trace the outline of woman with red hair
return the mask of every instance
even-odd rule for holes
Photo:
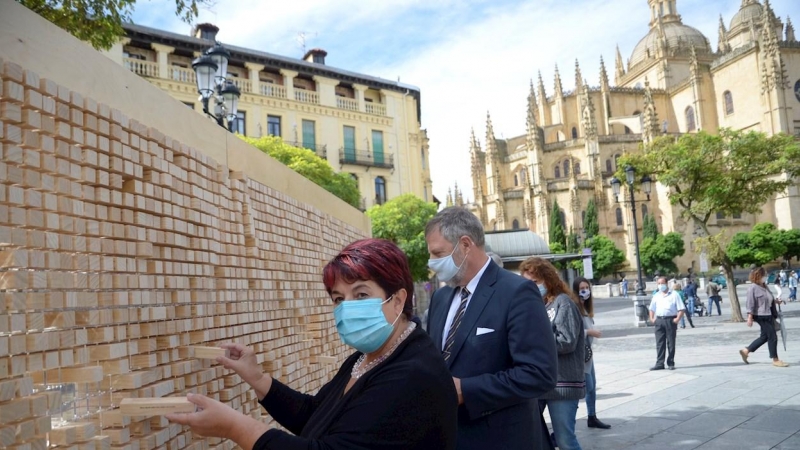
[[[168,415],[169,420],[188,425],[198,434],[231,439],[244,449],[348,449],[359,448],[382,449],[454,449],[456,444],[458,399],[453,381],[441,355],[428,336],[412,318],[413,283],[406,256],[395,244],[385,240],[365,239],[350,244],[328,263],[323,270],[323,282],[332,302],[336,327],[343,342],[356,350],[342,365],[336,375],[314,395],[303,394],[292,389],[262,372],[253,350],[239,344],[226,344],[221,347],[230,349],[230,358],[220,357],[216,360],[238,374],[254,389],[261,404],[271,416],[290,432],[270,428],[265,424],[242,414],[221,403],[199,395],[188,396],[201,409],[198,413]]]

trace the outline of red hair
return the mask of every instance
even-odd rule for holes
[[[407,294],[403,310],[407,318],[411,318],[413,314],[413,303],[414,287],[406,255],[397,245],[387,240],[370,238],[356,241],[347,246],[323,268],[323,283],[329,295],[338,279],[350,284],[356,281],[374,281],[382,288],[388,297],[401,289],[405,289]]]

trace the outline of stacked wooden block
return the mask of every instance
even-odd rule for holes
[[[239,377],[208,359],[198,358],[191,346],[214,346],[227,341],[253,346],[265,370],[299,390],[312,393],[325,383],[348,352],[335,333],[330,302],[321,283],[321,267],[346,244],[363,236],[361,231],[229,169],[156,129],[13,64],[0,62],[0,447],[17,448],[139,449],[232,448],[231,443],[197,438],[191,432],[160,417],[125,416],[117,408],[124,398],[180,396],[190,392],[212,396],[253,417],[263,416],[254,394]]]

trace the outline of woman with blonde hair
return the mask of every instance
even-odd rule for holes
[[[767,285],[767,276],[764,267],[757,267],[751,271],[749,278],[752,284],[748,289],[746,303],[746,308],[748,315],[747,326],[751,328],[755,321],[760,325],[761,335],[747,347],[739,351],[741,358],[745,364],[749,364],[748,357],[765,343],[768,343],[769,355],[773,362],[773,366],[780,367],[788,367],[788,364],[778,359],[777,346],[778,339],[775,328],[775,317],[777,316],[776,303],[781,303],[781,300],[775,298]]]
[[[585,395],[585,336],[583,320],[584,311],[582,303],[572,296],[569,287],[560,277],[555,267],[545,259],[537,257],[530,257],[521,264],[520,269],[522,276],[536,283],[543,299],[555,336],[558,358],[558,377],[556,387],[541,397],[549,410],[553,431],[560,450],[582,450],[575,434],[576,415],[579,402]]]

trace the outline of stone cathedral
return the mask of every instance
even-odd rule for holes
[[[649,0],[649,29],[625,62],[617,46],[612,85],[602,57],[600,63],[600,86],[587,86],[576,60],[574,90],[565,90],[557,67],[553,91],[547,92],[540,73],[536,87],[532,82],[528,100],[526,134],[508,139],[496,139],[489,115],[483,144],[472,132],[469,149],[474,201],[468,201],[458,187],[448,195],[447,204],[464,204],[479,217],[487,230],[530,229],[546,239],[553,201],[557,201],[561,209],[560,218],[568,233],[571,227],[580,236],[588,200],[595,198],[602,232],[626,252],[630,271],[635,270],[633,223],[629,205],[616,202],[609,183],[619,157],[626,152],[639,151],[640,145],[662,134],[678,135],[705,130],[712,132],[722,128],[800,135],[800,47],[790,18],[780,19],[768,1],[742,0],[740,9],[727,23],[721,16],[716,51],[701,31],[683,23],[676,0]],[[732,233],[749,229],[756,222],[769,221],[784,229],[800,226],[800,194],[796,188],[768,201],[761,214],[727,217],[718,214],[712,221],[713,229],[726,228]],[[676,231],[684,234],[687,253],[676,262],[683,273],[690,267],[699,270],[699,259],[691,252],[695,231],[669,203],[666,189],[656,183],[649,201],[637,202],[638,225],[641,230],[642,214],[653,214],[662,232]]]

